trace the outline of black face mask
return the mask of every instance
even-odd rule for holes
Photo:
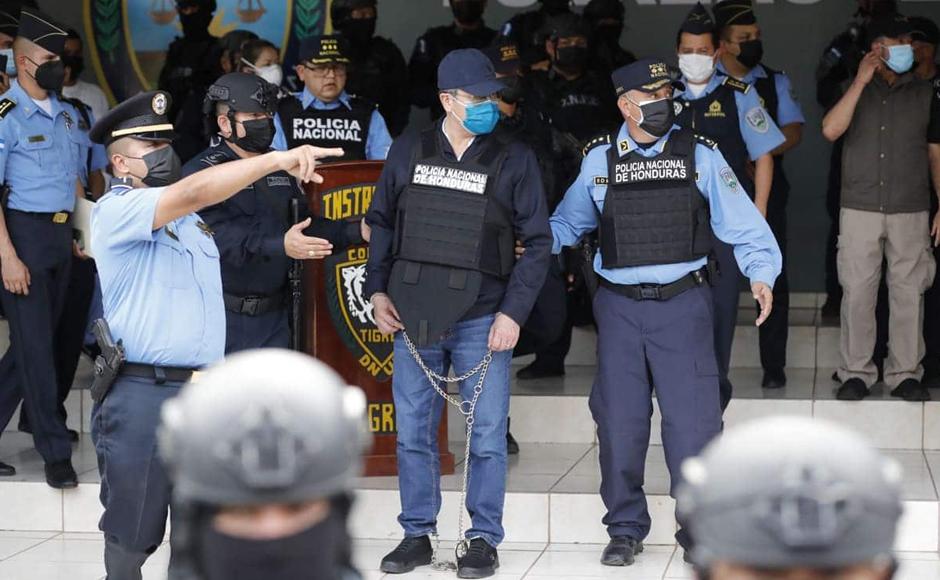
[[[569,11],[570,1],[568,0],[542,0],[542,10],[549,15],[555,15],[567,12]]]
[[[71,73],[71,79],[75,80],[79,78],[85,67],[83,57],[79,55],[66,55],[61,57],[64,66],[70,69]]]
[[[673,99],[668,98],[639,105],[643,120],[639,123],[639,127],[648,134],[658,139],[665,135],[674,126],[675,114]]]
[[[288,580],[333,579],[339,577],[338,554],[338,538],[344,532],[333,517],[293,536],[272,540],[250,540],[232,537],[216,531],[208,524],[201,534],[202,566],[206,580]]]
[[[753,68],[762,61],[763,53],[762,40],[756,39],[739,43],[740,53],[736,58],[741,64],[749,69]]]
[[[181,163],[179,158],[171,146],[167,146],[157,150],[152,151],[139,158],[129,157],[132,159],[138,159],[143,160],[147,168],[147,173],[145,177],[139,177],[143,183],[149,187],[165,187],[179,181],[181,174]]]
[[[484,3],[479,0],[453,0],[451,4],[453,14],[456,21],[463,25],[472,25],[480,22],[484,11]]]
[[[524,91],[521,80],[518,76],[511,76],[502,79],[507,86],[499,92],[500,99],[505,103],[511,105],[515,104],[522,100],[524,93]]]
[[[579,72],[583,70],[589,57],[589,52],[587,47],[577,46],[556,48],[556,64],[566,71],[575,72]]]
[[[209,35],[208,30],[213,18],[213,14],[203,7],[200,7],[197,11],[189,15],[179,14],[179,18],[183,31],[184,38],[203,38]]]
[[[37,64],[37,68],[33,76],[39,87],[47,91],[58,92],[62,90],[65,74],[63,60],[47,61],[41,64],[36,63],[30,59],[33,64]]]
[[[244,121],[239,123],[244,127],[245,133],[244,137],[236,137],[235,132],[229,140],[246,151],[254,153],[265,153],[269,151],[275,135],[275,124],[273,118],[266,118]],[[234,131],[236,122],[230,114],[229,118]]]
[[[354,49],[363,49],[369,44],[375,33],[376,27],[376,18],[367,18],[365,19],[349,19],[339,27],[340,33],[349,40]]]

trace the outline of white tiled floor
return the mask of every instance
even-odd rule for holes
[[[535,580],[554,578],[577,580],[600,578],[619,578],[625,580],[691,579],[692,575],[689,567],[683,563],[681,551],[671,546],[648,546],[635,565],[627,568],[612,568],[600,566],[598,559],[603,546],[599,544],[504,544],[500,549],[501,567],[496,579]],[[0,578],[8,580],[98,580],[105,576],[101,559],[103,543],[99,534],[49,534],[18,532],[0,532]],[[397,578],[404,580],[446,578],[455,578],[454,572],[437,572],[425,567],[410,574],[399,576],[383,575],[377,570],[381,557],[395,546],[395,541],[368,540],[355,542],[354,561],[366,579]],[[900,553],[901,569],[897,580],[921,580],[940,577],[940,555],[932,553]],[[165,580],[169,554],[168,547],[164,544],[144,566],[144,580]],[[440,549],[445,559],[452,546],[445,542]]]

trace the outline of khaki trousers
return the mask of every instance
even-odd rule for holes
[[[886,276],[890,308],[888,354],[884,366],[884,382],[892,388],[907,378],[921,380],[923,372],[921,364],[925,351],[923,335],[923,293],[933,282],[936,267],[931,248],[928,212],[888,214],[842,208],[840,216],[840,230],[837,259],[839,280],[844,292],[841,311],[841,347],[842,365],[839,370],[840,379],[860,378],[869,387],[877,381],[877,369],[872,360],[876,337],[875,307],[883,260],[887,262]]]

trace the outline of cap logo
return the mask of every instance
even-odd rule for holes
[[[161,116],[165,114],[167,109],[167,99],[166,95],[162,93],[157,93],[153,98],[151,102],[151,108],[155,114]]]
[[[668,76],[668,69],[665,63],[653,63],[649,65],[649,73],[652,78],[663,77]]]
[[[520,59],[517,47],[513,45],[508,45],[500,47],[501,61],[504,62],[514,60]]]

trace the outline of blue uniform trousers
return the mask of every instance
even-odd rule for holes
[[[603,522],[611,537],[622,536],[641,541],[649,534],[651,521],[643,488],[646,457],[649,443],[651,417],[653,412],[652,395],[654,388],[662,415],[662,435],[673,498],[681,479],[681,463],[687,458],[696,455],[720,430],[721,419],[716,362],[713,343],[711,290],[706,286],[691,289],[667,301],[634,301],[601,286],[595,298],[594,311],[598,327],[598,368],[589,403],[598,431],[602,483],[600,493],[607,509]]]
[[[71,223],[55,224],[49,214],[30,214],[7,209],[4,215],[8,231],[19,258],[29,270],[31,281],[28,295],[15,295],[0,287],[0,295],[10,332],[10,346],[0,362],[0,430],[7,425],[21,400],[32,427],[35,447],[47,464],[71,458],[71,445],[64,419],[58,412],[59,391],[56,368],[55,331],[63,309],[72,263],[72,227]]]
[[[139,567],[163,542],[171,494],[171,485],[157,452],[157,430],[163,403],[177,395],[183,383],[168,381],[160,386],[150,379],[120,376],[102,403],[94,406],[92,417],[92,436],[95,444],[101,481],[100,499],[105,510],[99,524],[108,545],[105,561],[109,580],[135,580],[139,577]]]
[[[254,316],[226,311],[226,340],[225,353],[229,354],[245,350],[264,348],[280,348],[287,349],[290,345],[290,330],[287,310],[283,309]]]
[[[716,354],[719,376],[721,411],[726,409],[732,396],[732,385],[728,377],[733,342],[737,320],[740,295],[740,272],[734,256],[733,247],[715,238],[714,245],[714,258],[717,262],[720,274],[712,283],[712,294],[714,313],[714,349]]]

